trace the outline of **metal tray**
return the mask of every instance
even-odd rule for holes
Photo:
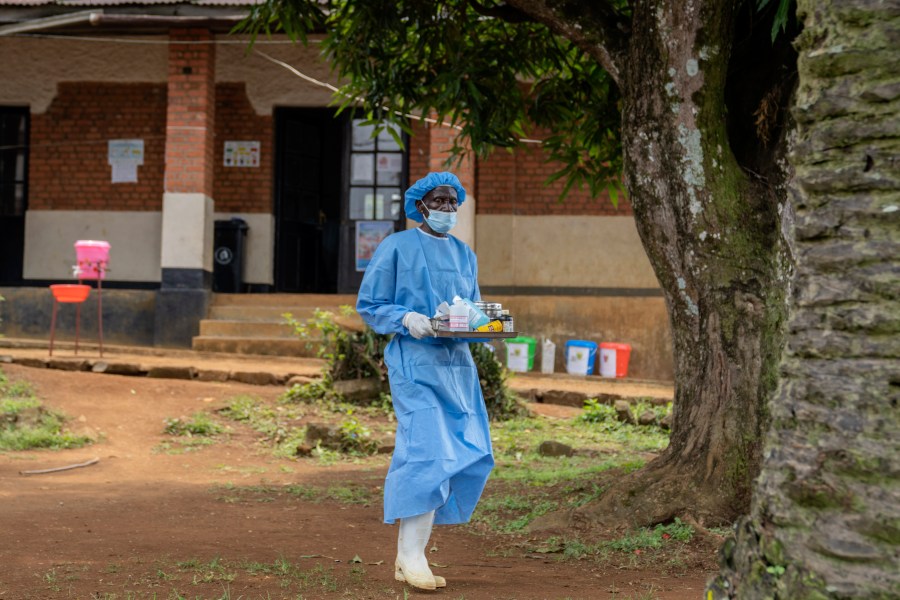
[[[436,331],[434,336],[441,338],[470,339],[500,339],[513,338],[518,336],[518,332],[483,332],[471,331],[467,332],[457,331]]]

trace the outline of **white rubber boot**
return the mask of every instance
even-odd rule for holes
[[[400,520],[398,540],[398,552],[395,564],[395,580],[404,581],[416,588],[426,590],[434,590],[438,585],[435,577],[429,568],[425,552],[433,525],[434,511]],[[443,587],[447,582],[442,581]]]

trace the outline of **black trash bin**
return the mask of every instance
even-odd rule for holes
[[[215,220],[213,291],[223,293],[237,293],[243,291],[243,272],[245,239],[248,229],[247,223],[242,219],[235,217],[228,220]]]

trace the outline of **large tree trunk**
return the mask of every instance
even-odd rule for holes
[[[799,14],[806,22],[799,42],[800,89],[794,110],[800,137],[792,158],[797,173],[791,192],[797,211],[798,274],[782,383],[773,405],[765,463],[755,491],[751,516],[741,521],[722,551],[722,574],[709,585],[709,597],[753,599],[900,598],[900,406],[900,163],[900,82],[900,9],[896,2],[799,0]]]
[[[644,469],[630,474],[583,512],[592,520],[646,524],[665,521],[679,515],[689,515],[708,525],[729,523],[749,510],[751,483],[759,470],[763,435],[768,424],[766,405],[776,386],[791,264],[782,232],[787,213],[777,167],[772,169],[774,180],[752,175],[741,166],[728,136],[725,93],[738,2],[717,0],[669,3],[660,0],[635,2],[631,38],[623,84],[623,135],[627,183],[642,241],[665,294],[674,341],[675,379],[674,416],[670,446]]]

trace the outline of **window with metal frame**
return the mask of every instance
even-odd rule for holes
[[[402,195],[401,190],[404,162],[404,151],[389,131],[383,130],[376,137],[372,136],[374,126],[365,124],[364,119],[353,119],[351,125],[351,135],[349,193],[349,219],[354,220],[399,220],[402,214]],[[402,135],[399,130],[395,130],[398,137]]]
[[[0,107],[0,216],[9,217],[16,217],[23,216],[27,207],[27,161],[28,109],[16,107]]]

